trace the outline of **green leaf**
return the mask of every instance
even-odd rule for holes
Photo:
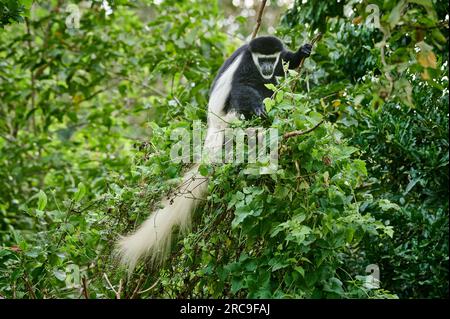
[[[233,229],[241,225],[246,218],[254,214],[254,211],[245,206],[238,206],[235,212],[235,217],[232,222],[232,225],[231,225]]]
[[[47,204],[47,196],[41,189],[38,194],[38,210],[44,210]]]
[[[198,169],[201,175],[203,176],[207,176],[209,175],[209,171],[210,169],[209,165],[203,164],[201,164]]]
[[[294,77],[298,75],[298,72],[296,70],[288,69],[288,72],[291,77]]]
[[[378,203],[380,207],[383,211],[386,211],[391,209],[398,210],[396,211],[400,210],[400,208],[397,204],[393,203],[386,199],[380,199]]]
[[[272,272],[277,271],[277,270],[285,268],[289,266],[289,262],[280,258],[274,258],[270,260],[268,264],[272,267]]]
[[[284,97],[284,92],[282,91],[280,91],[276,93],[276,97],[275,99],[277,103],[278,103],[282,102]]]
[[[54,268],[53,273],[57,279],[61,281],[65,281],[66,277],[66,273],[63,271],[56,269],[55,270]]]
[[[447,41],[446,38],[439,29],[434,29],[432,32],[432,37],[437,41],[444,44]]]
[[[243,16],[237,16],[236,18],[235,16],[235,21],[239,23],[244,24],[247,20],[247,18]]]
[[[238,292],[240,289],[245,288],[243,279],[238,277],[233,277],[232,281],[231,282],[231,292],[234,293]]]
[[[303,278],[305,276],[305,272],[304,268],[300,266],[298,266],[294,267],[295,270],[300,273]]]
[[[275,101],[273,99],[269,98],[265,98],[263,101],[264,104],[267,112],[271,112],[270,111],[275,104]]]
[[[391,238],[393,238],[394,232],[394,230],[392,226],[385,226],[383,229],[385,234]]]
[[[85,195],[86,193],[86,185],[85,187],[84,183],[80,182],[78,185],[77,190],[74,196],[74,201],[76,202],[80,202]]]
[[[39,255],[41,251],[41,248],[39,247],[35,247],[31,249],[30,250],[25,252],[25,255],[31,258],[37,258]]]
[[[406,187],[405,191],[403,192],[403,196],[404,196],[409,193],[412,188],[416,185],[416,183],[420,181],[420,178],[416,178],[412,180],[411,180]]]

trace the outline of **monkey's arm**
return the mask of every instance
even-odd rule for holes
[[[263,102],[263,98],[259,92],[255,89],[249,86],[241,85],[236,88],[233,88],[230,93],[230,99],[229,101],[230,109],[244,115],[246,119],[250,118],[254,113],[258,116],[265,116],[266,113]]]
[[[288,62],[289,62],[289,69],[293,69],[297,68],[300,64],[303,58],[305,58],[309,57],[311,53],[312,45],[310,44],[306,44],[302,46],[301,46],[297,52],[293,52],[286,50],[282,52],[281,57],[283,61]]]

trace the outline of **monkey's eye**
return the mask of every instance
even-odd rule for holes
[[[260,57],[259,56],[258,61],[260,65],[265,64],[274,64],[276,59],[271,57],[272,58],[264,58]]]

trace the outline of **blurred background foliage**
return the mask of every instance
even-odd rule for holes
[[[259,2],[246,0],[222,1],[45,1],[5,1],[0,1],[0,245],[0,296],[6,298],[127,298],[189,297],[314,298],[448,298],[448,199],[448,2],[435,0],[339,1],[268,1],[260,34],[277,34],[292,50],[311,39],[320,31],[323,35],[299,74],[292,74],[281,82],[266,105],[269,110],[269,121],[254,120],[241,126],[260,125],[277,128],[282,133],[311,127],[324,119],[324,123],[310,134],[281,141],[279,171],[270,175],[245,175],[243,164],[205,167],[212,177],[208,199],[196,215],[193,232],[173,243],[174,251],[163,268],[155,270],[143,263],[129,279],[110,253],[117,236],[136,228],[186,168],[170,161],[171,132],[178,127],[191,128],[194,120],[206,121],[206,108],[210,85],[221,63],[251,35]],[[380,289],[368,286],[365,268],[372,263],[380,268]]]

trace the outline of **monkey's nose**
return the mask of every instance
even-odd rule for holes
[[[268,63],[265,63],[261,65],[261,72],[266,76],[270,76],[273,72],[273,65]]]

